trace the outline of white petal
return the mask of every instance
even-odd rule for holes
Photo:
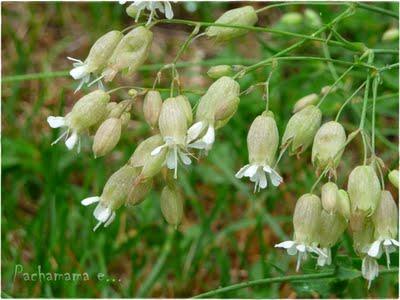
[[[175,169],[176,167],[176,163],[174,151],[170,150],[167,155],[166,161],[168,169]]]
[[[379,266],[376,260],[375,259],[368,256],[365,256],[362,262],[362,276],[369,281],[369,285],[370,287],[370,282],[376,278],[378,276],[379,272]]]
[[[381,240],[376,240],[378,241],[373,242],[368,251],[368,255],[375,258],[380,257],[382,253],[381,252]]]
[[[76,144],[78,140],[78,134],[76,132],[72,132],[74,133],[67,139],[65,143],[66,147],[70,150],[73,149]]]
[[[215,139],[215,131],[213,127],[213,126],[210,125],[206,133],[202,138],[201,140],[207,144],[208,145],[212,145],[214,143]]]
[[[288,254],[292,256],[297,254],[297,250],[295,245],[293,245],[293,246],[287,249],[286,249]]]
[[[277,244],[273,247],[278,248],[283,248],[287,249],[292,247],[296,244],[295,243],[294,241],[286,241],[282,242],[278,244]]]
[[[167,19],[172,19],[173,17],[173,13],[171,5],[168,1],[166,1],[164,2],[165,8],[165,15]]]
[[[400,243],[396,240],[394,239],[389,240],[393,243],[392,244],[398,247],[400,247]]]
[[[187,146],[189,148],[199,149],[200,150],[205,149],[207,148],[207,144],[205,142],[201,141],[197,141],[193,143],[192,143]]]
[[[157,147],[153,150],[152,149],[151,156],[153,156],[158,155],[165,146],[166,145],[162,145]]]
[[[305,252],[306,250],[306,246],[304,244],[300,244],[296,246],[296,249],[300,252]]]
[[[200,121],[195,123],[188,129],[187,134],[187,143],[189,143],[197,138],[200,134],[204,127],[204,122]]]
[[[270,177],[271,181],[274,186],[279,186],[283,181],[282,177],[278,174],[275,170],[271,169]]]
[[[386,239],[383,241],[383,245],[388,246],[392,244],[392,243],[390,239]]]
[[[263,170],[268,173],[271,173],[272,169],[270,166],[266,165],[263,167]]]
[[[101,211],[98,215],[98,220],[103,222],[107,221],[110,217],[112,213],[112,211],[110,207],[107,207]]]
[[[100,197],[96,196],[92,197],[89,197],[82,200],[81,203],[82,205],[87,206],[89,205],[100,201]]]
[[[119,4],[124,5],[127,1],[128,0],[119,0]]]
[[[263,189],[267,187],[267,181],[266,174],[262,171],[264,170],[259,170],[259,186],[262,190]]]
[[[247,177],[251,177],[255,174],[256,174],[258,167],[258,165],[250,165],[246,171],[244,172],[244,176]]]
[[[47,121],[50,127],[53,128],[58,128],[66,126],[66,122],[65,117],[57,116],[58,117],[53,116],[49,116],[47,119]]]
[[[182,151],[177,152],[179,153],[179,156],[182,161],[185,165],[190,165],[192,162],[188,155],[185,155],[187,154],[180,152]]]
[[[111,215],[104,225],[104,227],[108,227],[114,220],[116,215],[115,211],[114,213],[113,211]]]
[[[70,74],[75,80],[84,78],[84,77],[88,75],[87,67],[86,65],[82,65],[74,68],[70,71]]]
[[[241,178],[242,178],[245,172],[250,165],[251,164],[248,164],[244,166],[235,174],[235,177],[240,179]]]

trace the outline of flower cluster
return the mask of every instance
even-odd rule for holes
[[[161,177],[165,184],[160,197],[161,212],[168,223],[177,228],[183,219],[184,201],[177,182],[179,168],[190,165],[199,155],[207,155],[216,141],[216,133],[234,116],[239,105],[241,93],[237,66],[223,65],[211,67],[207,73],[214,81],[200,98],[195,110],[181,88],[175,64],[166,64],[161,70],[172,69],[170,96],[164,98],[154,84],[153,89],[128,87],[130,98],[111,102],[111,93],[125,87],[107,91],[102,81],[111,82],[121,72],[132,74],[145,62],[149,55],[153,39],[151,28],[156,22],[151,23],[157,16],[157,11],[163,13],[168,20],[173,17],[171,5],[168,1],[134,1],[125,11],[138,22],[143,11],[149,11],[147,24],[121,31],[110,31],[98,39],[93,45],[84,61],[71,58],[74,62],[70,75],[80,82],[76,90],[98,83],[98,89],[88,93],[79,99],[66,116],[50,116],[47,120],[51,128],[66,129],[53,144],[65,137],[65,144],[71,151],[77,144],[79,153],[83,136],[93,136],[92,150],[95,158],[107,155],[113,151],[128,126],[134,101],[143,96],[143,118],[151,129],[152,135],[138,144],[128,161],[107,180],[100,195],[87,198],[80,202],[85,206],[96,203],[93,215],[97,222],[94,231],[102,225],[109,226],[116,217],[116,211],[124,205],[133,206],[140,204],[152,188],[156,176]],[[236,178],[248,177],[254,185],[254,193],[266,188],[269,183],[276,187],[283,183],[283,178],[278,172],[278,162],[285,152],[299,157],[311,147],[311,162],[320,176],[310,193],[304,194],[297,200],[293,216],[294,235],[292,240],[279,243],[274,247],[286,249],[289,255],[297,255],[296,271],[300,270],[301,262],[309,256],[315,256],[319,267],[332,264],[333,258],[331,248],[338,243],[348,226],[353,234],[354,250],[362,260],[362,275],[370,282],[379,275],[378,259],[385,253],[388,269],[390,265],[390,255],[398,246],[398,209],[390,192],[384,189],[377,176],[377,171],[381,172],[380,161],[375,155],[371,155],[371,165],[365,163],[355,168],[349,175],[347,188],[338,188],[336,171],[346,146],[359,131],[347,135],[344,127],[336,120],[323,123],[319,101],[337,88],[333,85],[323,87],[319,93],[312,93],[297,101],[281,139],[273,112],[267,108],[254,119],[249,128],[247,137],[248,162],[236,172]],[[224,42],[248,33],[246,26],[253,26],[258,20],[257,12],[249,5],[226,12],[199,35],[197,26],[190,38],[205,36],[218,42]],[[306,19],[315,27],[322,25],[319,17],[313,10],[305,10],[304,15],[289,13],[282,17],[281,22],[292,25]],[[389,173],[389,180],[398,188],[399,172],[395,170]],[[328,180],[322,185],[319,195],[313,192],[316,186],[327,174]],[[179,87],[178,92],[174,94],[174,85],[177,80]],[[268,89],[269,79],[261,84]],[[387,33],[386,40],[395,33]],[[185,47],[193,40],[188,39]]]

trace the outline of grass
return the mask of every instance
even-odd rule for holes
[[[113,3],[6,3],[2,2],[2,130],[2,297],[190,297],[222,287],[254,280],[264,281],[262,285],[230,290],[217,296],[230,298],[331,297],[363,298],[367,297],[398,298],[396,272],[379,276],[368,292],[365,281],[348,266],[360,268],[360,262],[351,250],[351,239],[347,233],[337,247],[336,265],[344,267],[333,277],[298,282],[289,280],[294,272],[294,260],[272,246],[292,236],[291,217],[296,199],[311,188],[317,178],[310,163],[310,150],[299,159],[285,155],[280,164],[280,173],[284,175],[285,184],[254,195],[248,182],[236,180],[234,173],[247,161],[246,134],[251,122],[265,107],[259,91],[243,96],[236,115],[217,135],[217,141],[209,156],[195,165],[180,172],[179,182],[185,196],[185,218],[178,231],[171,230],[162,218],[158,201],[163,182],[158,180],[145,201],[139,207],[121,209],[113,226],[93,233],[94,221],[91,210],[80,205],[80,199],[99,194],[108,177],[127,160],[139,142],[152,133],[141,117],[140,100],[134,110],[133,120],[113,154],[96,160],[90,152],[91,142],[86,139],[81,155],[66,150],[62,145],[49,146],[59,133],[49,129],[45,121],[47,116],[67,112],[80,95],[73,95],[75,83],[65,74],[69,67],[66,56],[83,58],[96,38],[108,30],[125,28],[134,22],[125,15],[123,7]],[[215,64],[251,64],[261,61],[299,41],[300,37],[286,37],[261,32],[253,33],[224,45],[219,45],[205,39],[199,39],[184,54],[179,71],[186,89],[196,92],[188,94],[193,105],[211,82],[205,75],[208,66]],[[275,114],[281,135],[296,100],[334,82],[329,65],[323,61],[281,61],[274,72],[270,87],[270,108]],[[398,167],[398,98],[398,69],[384,72],[378,91],[376,144],[377,152],[390,170]],[[160,64],[172,61],[191,28],[175,23],[154,26],[155,40],[150,58],[134,78],[123,78],[114,83],[150,87]],[[383,31],[398,23],[394,17],[358,7],[354,14],[340,23],[336,30],[348,40],[362,42],[371,48],[397,49],[397,42],[381,42]],[[329,95],[321,106],[324,120],[333,120],[342,103],[366,78],[366,69],[355,68],[343,80],[344,91]],[[290,28],[278,22],[284,12],[304,10],[304,4],[272,8],[261,15],[258,25],[308,36],[313,31],[304,24]],[[212,22],[221,12],[240,4],[224,3],[198,3],[196,13],[188,13],[182,4],[174,4],[176,18]],[[362,141],[357,138],[346,151],[339,169],[338,185],[345,187],[350,170],[362,162]],[[89,281],[46,280],[40,281],[23,280],[22,273],[15,277],[16,265],[21,265],[26,273],[35,273],[41,267],[42,272],[61,273],[88,273]],[[354,100],[345,108],[340,119],[349,133],[359,125],[363,102]],[[241,89],[245,90],[253,83],[265,80],[271,67],[265,66],[240,78]],[[309,41],[289,55],[324,57],[320,42]],[[320,12],[324,23],[329,22],[344,9],[341,5],[312,5],[313,9]],[[355,52],[332,45],[329,49],[331,58],[352,62]],[[381,67],[398,62],[395,54],[376,54],[374,65]],[[379,8],[398,13],[398,5],[394,3],[375,4]],[[315,274],[314,260],[304,264],[303,274]],[[349,66],[334,64],[339,77]],[[370,129],[371,109],[368,105],[366,125]],[[394,268],[398,267],[398,254],[393,254]],[[168,87],[168,79],[165,75],[160,86]],[[387,183],[387,188],[397,197],[397,192]],[[113,97],[123,98],[127,95],[122,92]],[[285,279],[274,283],[274,277]],[[333,272],[330,268],[318,272]],[[253,5],[262,8],[263,3]]]

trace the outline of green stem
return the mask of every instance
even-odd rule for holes
[[[154,284],[158,276],[165,264],[167,258],[171,251],[172,247],[172,242],[173,242],[176,230],[175,230],[171,227],[168,228],[169,231],[162,249],[157,261],[152,269],[151,273],[149,275],[140,287],[136,295],[137,298],[142,298],[146,296]]]
[[[271,62],[271,60],[277,57],[283,56],[285,54],[293,50],[298,48],[308,41],[308,39],[304,39],[289,47],[262,61],[246,68],[243,70],[237,73],[234,77],[235,78],[240,75],[243,74],[243,75],[254,70]],[[314,37],[323,32],[328,28],[335,24],[344,18],[348,16],[352,9],[352,7],[350,7],[340,14],[330,22],[322,27],[311,35],[311,37]]]
[[[367,4],[360,2],[353,2],[356,6],[361,8],[367,10],[390,16],[394,18],[399,19],[399,15],[397,13],[375,6]]]
[[[281,276],[283,277],[266,278],[236,284],[221,288],[216,289],[208,292],[197,295],[193,298],[218,298],[217,295],[224,293],[230,292],[241,289],[246,288],[262,285],[273,283],[286,282],[293,282],[302,281],[315,280],[323,278],[329,278],[335,276],[335,271],[328,272],[314,274],[298,275]]]
[[[361,119],[359,127],[361,129],[365,128],[364,127],[366,115],[366,111],[368,99],[368,95],[370,86],[370,81],[371,75],[369,71],[367,77],[366,82],[366,86],[364,96],[362,112]],[[369,52],[368,57],[368,63],[372,63],[374,58],[373,52]]]
[[[332,62],[328,61],[327,64],[330,71],[334,80],[337,80],[339,77],[334,66]],[[323,55],[324,53],[325,58],[330,60],[331,58],[329,48],[326,41],[326,43],[322,43]],[[328,41],[331,39],[331,34],[330,34],[327,39],[325,32],[323,34],[322,32],[322,37]]]
[[[376,109],[376,105],[377,91],[379,82],[379,78],[377,77],[375,77],[372,84],[372,92],[373,96],[372,113],[371,136],[372,150],[372,154],[375,155],[375,127]]]
[[[347,99],[346,100],[342,105],[338,111],[337,115],[336,116],[335,121],[338,122],[340,115],[344,108],[353,98],[366,84],[366,81],[364,81],[351,96]]]

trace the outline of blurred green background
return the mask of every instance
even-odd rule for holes
[[[139,207],[119,209],[116,221],[108,228],[92,232],[95,222],[91,208],[82,207],[79,200],[100,193],[108,177],[125,163],[139,142],[152,133],[143,120],[140,100],[134,109],[129,128],[112,154],[95,160],[91,152],[91,141],[86,137],[81,154],[70,152],[61,144],[49,146],[59,133],[48,128],[46,116],[66,113],[85,90],[73,95],[76,84],[65,72],[71,67],[66,56],[84,59],[95,40],[107,31],[124,28],[134,23],[119,3],[47,3],[2,2],[2,279],[2,297],[189,297],[218,287],[249,280],[293,274],[295,261],[283,251],[274,249],[273,245],[292,236],[291,217],[296,199],[310,189],[316,179],[308,151],[299,159],[285,155],[279,166],[285,184],[253,195],[250,183],[235,179],[234,174],[247,160],[246,135],[251,122],[265,107],[259,91],[243,96],[237,113],[225,127],[217,133],[217,140],[209,156],[200,160],[198,164],[180,170],[179,181],[185,196],[185,217],[178,231],[172,234],[160,212],[159,199],[162,183],[159,179],[145,201]],[[207,67],[216,64],[247,64],[257,62],[296,42],[298,38],[262,33],[251,33],[222,46],[202,37],[193,43],[181,60],[194,63],[179,70],[184,87],[192,92],[187,94],[194,105],[211,81],[206,75]],[[296,283],[277,283],[225,293],[221,297],[265,298],[292,297],[379,297],[398,298],[397,275],[384,274],[374,281],[369,292],[365,281],[350,272],[339,278]],[[292,61],[280,63],[272,76],[270,88],[270,108],[275,114],[281,135],[296,100],[311,93],[319,93],[320,89],[334,81],[325,62]],[[377,152],[389,169],[398,168],[398,69],[386,72],[378,91],[377,114]],[[171,62],[180,46],[190,32],[190,26],[165,24],[152,27],[155,35],[151,53],[146,65],[133,77],[118,77],[109,87],[130,84],[145,87],[151,86],[160,64]],[[358,8],[355,14],[341,22],[337,29],[348,40],[366,43],[367,47],[398,49],[397,42],[382,42],[382,33],[399,24],[395,18]],[[279,19],[287,12],[302,12],[308,7],[319,13],[325,24],[345,9],[343,5],[293,5],[269,9],[260,15],[258,25],[306,34],[314,31],[304,20],[294,25],[285,25]],[[200,3],[173,3],[175,18],[206,21],[212,21],[227,9],[242,6],[249,3],[231,2]],[[344,100],[366,79],[365,69],[357,68],[344,79],[344,89],[329,96],[322,106],[324,120],[331,120]],[[362,162],[362,142],[357,138],[346,151],[338,171],[338,185],[345,187],[350,170]],[[18,265],[27,273],[41,272],[62,273],[88,273],[90,281],[51,280],[31,281],[15,274]],[[347,233],[335,250],[338,254],[335,263],[360,270],[361,261],[354,256],[350,237]],[[361,98],[356,98],[345,110],[341,121],[349,133],[358,126],[361,109]],[[240,79],[242,91],[255,82],[265,81],[269,68],[262,68]],[[290,54],[323,56],[321,43],[307,42],[304,46]],[[338,47],[329,47],[332,58],[352,61],[355,53]],[[377,54],[375,64],[381,66],[398,62],[398,55]],[[303,266],[303,273],[316,273],[314,258]],[[374,3],[379,7],[398,12],[398,3]],[[168,87],[169,79],[166,74],[159,86]],[[392,254],[393,266],[398,266],[398,254]],[[127,95],[123,92],[114,94],[115,99],[122,99]],[[340,75],[346,70],[343,66],[335,66]],[[251,3],[259,9],[269,3]],[[42,74],[23,77],[12,76],[33,73]],[[397,191],[387,185],[397,200]]]

